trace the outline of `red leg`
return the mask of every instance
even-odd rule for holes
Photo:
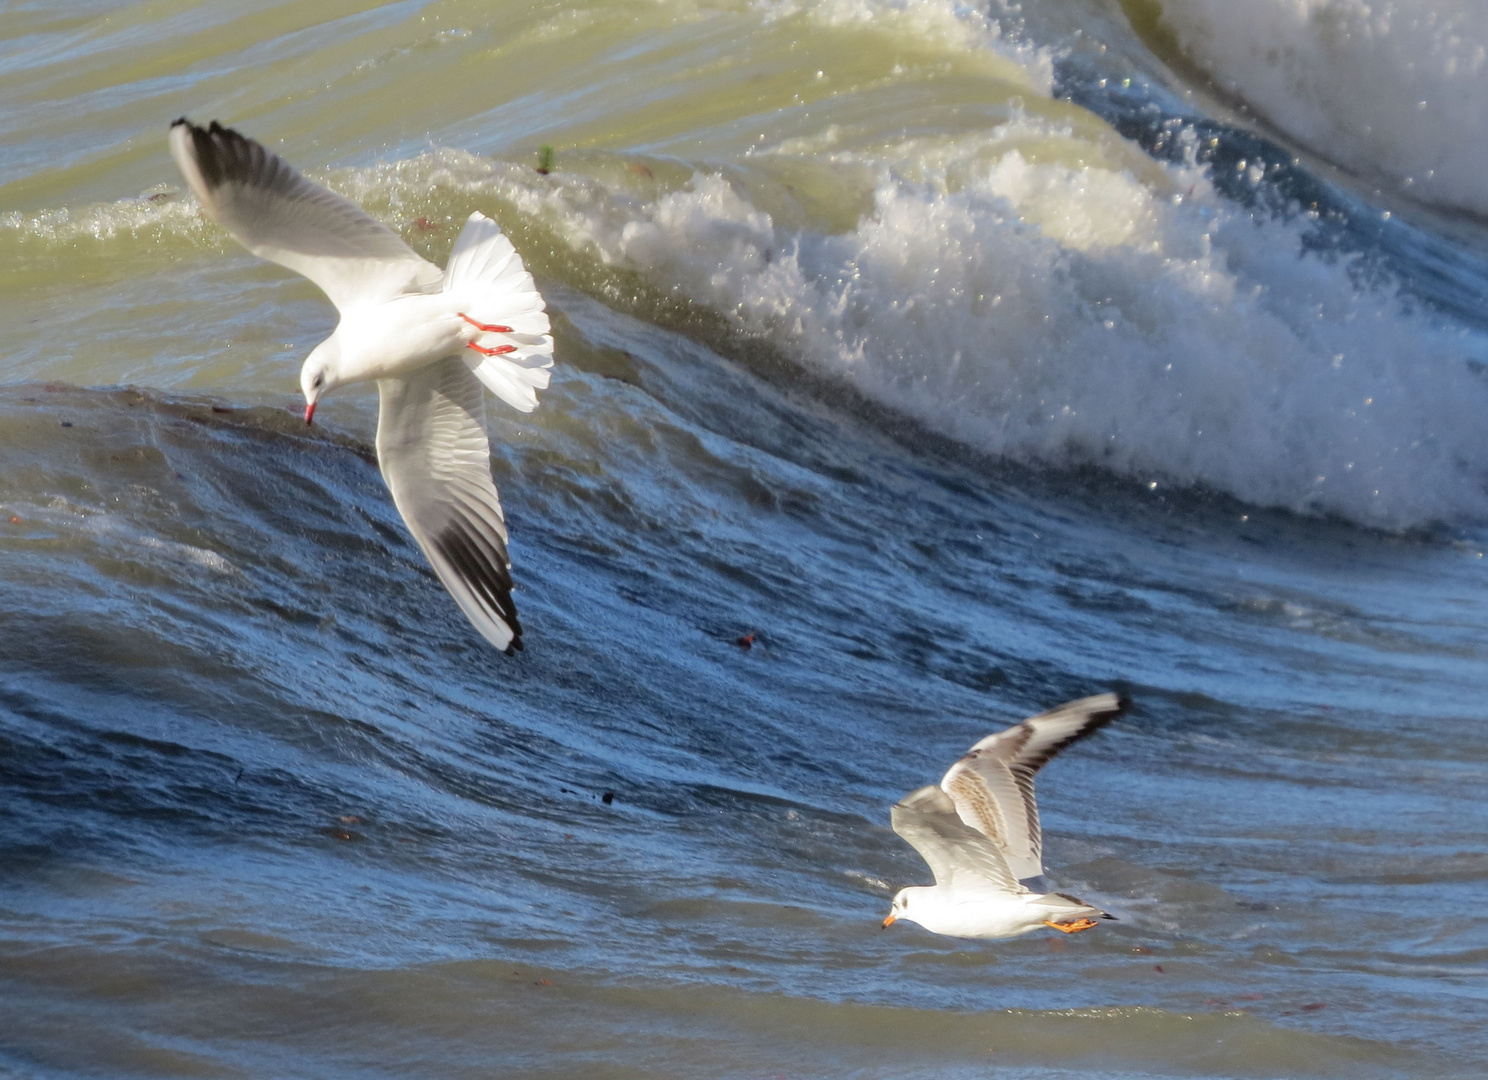
[[[464,313],[457,313],[460,318],[481,330],[490,333],[512,333],[512,327],[496,324],[485,324],[472,319]]]
[[[472,342],[467,344],[468,347],[487,357],[508,354],[516,351],[517,346],[509,344],[501,345],[494,348],[488,348]]]

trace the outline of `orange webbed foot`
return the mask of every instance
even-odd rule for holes
[[[1087,918],[1082,918],[1073,922],[1063,924],[1045,920],[1044,925],[1068,934],[1090,929],[1098,925],[1097,921]]]

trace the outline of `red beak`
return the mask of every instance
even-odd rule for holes
[[[313,417],[316,406],[316,402],[311,402],[306,405],[304,416],[306,425],[310,425],[313,421]]]

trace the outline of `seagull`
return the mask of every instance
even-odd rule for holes
[[[380,471],[407,526],[447,590],[482,637],[509,655],[522,647],[522,631],[514,606],[504,517],[490,468],[482,383],[517,411],[531,412],[549,382],[554,346],[543,299],[509,239],[495,222],[477,211],[469,216],[443,271],[414,252],[394,231],[345,199],[307,180],[262,144],[214,121],[205,129],[181,117],[170,126],[170,153],[204,209],[253,254],[301,274],[324,291],[341,316],[333,333],[310,352],[300,372],[307,425],[323,395],[348,383],[377,379],[381,405],[376,442]]]
[[[900,889],[882,926],[886,927],[901,919],[915,922],[934,933],[967,938],[1011,939],[1046,926],[1069,934],[1089,929],[1114,916],[1065,893],[1035,893],[1022,880],[1042,877],[1041,833],[1034,789],[1035,773],[1062,749],[1120,715],[1127,703],[1113,692],[1072,701],[979,741],[946,772],[939,785],[923,787],[905,796],[891,810],[892,829],[918,851],[932,870],[936,885]]]

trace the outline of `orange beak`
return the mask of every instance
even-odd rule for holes
[[[313,421],[313,417],[316,407],[316,402],[311,402],[306,405],[304,416],[306,425],[310,425]]]
[[[886,929],[892,925],[897,919],[896,914],[891,913],[882,921],[882,928]]]

